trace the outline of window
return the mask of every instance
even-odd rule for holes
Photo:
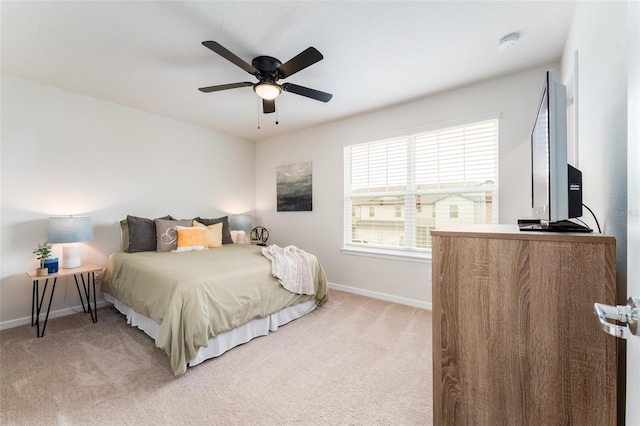
[[[411,253],[420,256],[429,254],[431,247],[431,229],[457,224],[497,223],[498,199],[498,115],[494,115],[452,126],[437,128],[391,138],[344,146],[345,184],[344,200],[345,222],[344,244],[346,250],[400,250],[400,255]],[[369,210],[368,218],[357,215],[351,216],[351,211]]]

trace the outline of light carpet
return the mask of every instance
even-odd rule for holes
[[[125,318],[111,307],[99,309],[98,323],[92,324],[89,315],[80,314],[49,320],[44,338],[36,338],[34,329],[26,326],[0,331],[0,424],[7,425],[325,425],[432,425],[432,348],[430,311],[331,290],[329,301],[307,316],[280,327],[277,331],[256,339],[190,369],[182,376],[174,377],[170,369],[168,356],[143,332],[126,324]]]

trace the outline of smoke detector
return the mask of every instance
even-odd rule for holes
[[[515,33],[512,33],[505,36],[499,41],[498,48],[501,50],[508,50],[514,47],[517,43],[519,39],[519,34]]]

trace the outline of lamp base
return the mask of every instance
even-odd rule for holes
[[[237,244],[249,244],[248,238],[245,231],[239,230],[230,230],[233,242]]]
[[[81,266],[80,247],[78,244],[70,244],[68,245],[64,245],[63,252],[62,267],[66,269],[76,268]]]

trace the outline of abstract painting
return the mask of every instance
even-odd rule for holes
[[[276,167],[277,201],[277,211],[312,211],[312,161],[294,164],[281,166]]]

